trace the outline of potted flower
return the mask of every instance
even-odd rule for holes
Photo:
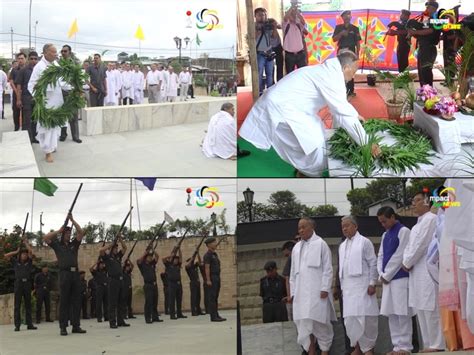
[[[378,61],[373,54],[373,53],[372,49],[368,46],[364,46],[363,49],[362,53],[363,57],[363,63],[367,63],[368,67],[372,68],[374,71],[376,68],[376,64],[377,66]],[[367,82],[368,86],[376,86],[376,74],[372,73],[367,74]]]
[[[458,107],[457,108],[456,102],[453,98],[449,96],[445,96],[440,99],[439,100],[435,105],[436,110],[438,110],[442,118],[449,121],[456,119],[453,117],[455,112],[456,112]]]
[[[403,72],[396,75],[387,71],[383,71],[375,70],[380,80],[384,81],[389,83],[391,88],[391,97],[385,101],[387,106],[388,118],[392,120],[398,121],[400,119],[403,108],[406,102],[406,97],[398,95],[400,91],[406,91],[409,87],[412,81],[408,68]]]
[[[440,114],[436,106],[440,99],[437,90],[433,87],[429,85],[424,85],[416,90],[417,100],[423,105],[423,109],[426,113],[434,115]]]

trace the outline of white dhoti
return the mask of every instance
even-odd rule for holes
[[[187,83],[181,83],[180,86],[180,101],[184,101],[186,100],[189,87],[189,84]]]
[[[439,349],[444,350],[446,346],[444,338],[440,321],[440,316],[438,307],[437,305],[434,311],[417,310],[417,316],[422,334],[424,349],[430,348],[431,349]]]
[[[390,315],[388,316],[390,333],[393,346],[393,351],[397,352],[400,351],[406,351],[410,352],[413,348],[412,341],[412,320],[410,316]]]
[[[202,150],[205,156],[209,158],[216,157],[227,159],[237,156],[236,133],[236,123],[234,118],[226,111],[220,111],[213,116],[212,116],[209,122],[208,129],[202,145]]]
[[[134,103],[137,104],[142,104],[143,102],[144,97],[143,90],[137,89],[135,89],[134,92]]]
[[[61,131],[61,127],[47,128],[41,126],[39,121],[37,124],[37,133],[36,138],[39,142],[40,147],[44,152],[45,154],[52,153],[57,149],[58,141]]]
[[[364,353],[374,348],[376,341],[378,333],[378,316],[350,316],[344,318],[344,323],[346,328],[347,336],[349,337],[352,347],[355,347],[359,342],[360,350]]]
[[[319,345],[321,351],[329,351],[332,341],[334,335],[333,328],[331,324],[327,324],[321,323],[311,319],[302,319],[296,320],[294,322],[297,328],[297,343],[301,345],[307,352],[311,343],[310,338],[311,333],[316,339],[316,341]]]

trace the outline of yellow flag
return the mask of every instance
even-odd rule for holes
[[[137,30],[135,34],[135,38],[139,39],[140,40],[144,40],[145,38],[144,39],[144,34],[142,29],[140,25],[139,24]]]
[[[78,30],[77,19],[75,19],[70,28],[68,34],[68,38],[70,38],[78,32]]]

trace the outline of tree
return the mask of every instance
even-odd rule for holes
[[[432,178],[428,179],[414,179],[410,180],[410,185],[407,189],[407,195],[409,200],[411,201],[411,198],[418,192],[424,191],[423,190],[423,188],[428,188],[430,195],[434,188],[436,188],[443,185],[446,179],[441,178]]]
[[[314,212],[314,216],[334,216],[338,214],[338,210],[334,205],[328,204],[326,205],[320,205],[315,208]]]
[[[303,205],[297,200],[296,195],[292,192],[288,190],[284,190],[282,191],[278,191],[271,194],[268,200],[270,210],[275,218],[279,219],[299,217],[303,214]]]

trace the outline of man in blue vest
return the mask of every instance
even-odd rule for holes
[[[396,213],[391,207],[386,206],[378,209],[377,216],[379,221],[386,231],[382,236],[381,244],[378,255],[377,268],[379,275],[379,280],[383,285],[382,300],[381,305],[380,314],[388,317],[390,331],[393,347],[393,352],[398,354],[403,353],[410,354],[413,348],[412,343],[412,319],[413,311],[408,305],[408,283],[409,277],[408,273],[402,269],[403,254],[410,237],[410,230],[398,221]]]

